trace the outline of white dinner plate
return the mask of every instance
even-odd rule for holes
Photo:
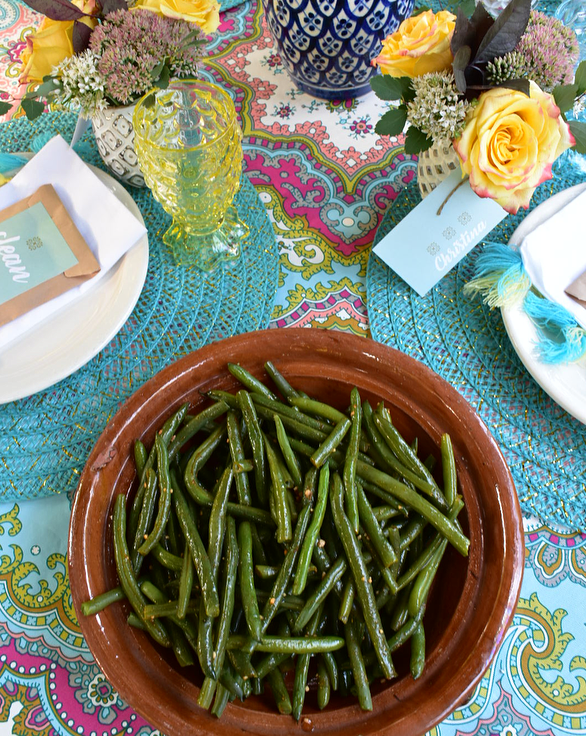
[[[536,356],[535,347],[538,337],[538,331],[535,325],[519,304],[501,309],[505,326],[512,344],[519,357],[531,375],[550,397],[578,420],[586,425],[586,359],[573,363],[553,365],[544,363]],[[518,246],[526,235],[564,206],[586,189],[586,184],[579,184],[555,195],[538,206],[523,220],[511,237],[510,244]]]
[[[8,345],[0,354],[0,404],[20,399],[45,389],[70,375],[87,363],[116,335],[128,318],[137,302],[145,281],[149,257],[148,238],[146,233],[101,280],[72,303],[48,317],[21,337]],[[96,175],[144,225],[144,220],[135,202],[125,189],[110,176],[97,168],[90,166]]]

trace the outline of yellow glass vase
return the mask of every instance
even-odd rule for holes
[[[138,102],[134,113],[135,147],[146,184],[167,213],[173,217],[172,225],[163,236],[163,241],[172,249],[177,265],[193,265],[208,273],[222,262],[239,257],[241,240],[248,234],[248,227],[240,221],[233,200],[238,190],[242,168],[242,135],[232,100],[224,90],[213,84],[197,79],[173,81],[168,88],[148,94]]]

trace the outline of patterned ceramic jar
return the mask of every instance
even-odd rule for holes
[[[374,72],[370,62],[378,55],[383,39],[398,28],[399,24],[412,13],[413,0],[262,0],[269,30],[285,67],[294,83],[302,90],[314,96],[327,99],[345,99],[360,96],[370,91],[369,81]]]
[[[124,107],[111,107],[97,113],[92,119],[92,125],[99,153],[103,161],[108,168],[117,178],[126,183],[138,187],[144,187],[145,184],[134,147],[134,137],[133,116],[135,104]]]

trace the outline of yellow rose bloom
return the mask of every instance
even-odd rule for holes
[[[552,164],[559,155],[575,143],[568,125],[561,116],[552,96],[530,82],[530,98],[521,92],[502,87],[494,88],[481,94],[476,105],[469,112],[461,135],[453,144],[460,159],[462,171],[469,176],[470,185],[479,196],[492,198],[510,213],[515,214],[520,207],[527,208],[536,187],[544,181],[552,177]]]
[[[37,32],[29,35],[26,40],[27,44],[20,57],[22,65],[19,80],[22,84],[41,83],[44,77],[50,74],[55,66],[59,65],[63,60],[73,55],[72,37],[74,21],[56,21],[45,17]],[[74,0],[74,4],[85,12],[90,13],[96,11],[95,1],[83,2],[83,0]],[[98,21],[90,17],[85,17],[80,20],[93,29]]]
[[[208,34],[216,30],[219,25],[219,12],[220,6],[218,0],[138,0],[131,10],[145,9],[173,19],[181,19],[195,24]]]
[[[444,71],[451,66],[453,59],[450,44],[454,30],[456,17],[448,11],[441,11],[436,14],[429,10],[404,20],[397,30],[383,41],[383,46],[379,56],[374,59],[372,64],[379,67],[382,73],[395,77],[418,77],[428,73]]]

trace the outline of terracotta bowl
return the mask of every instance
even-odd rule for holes
[[[83,472],[73,507],[69,539],[69,570],[73,601],[82,632],[97,663],[126,702],[167,736],[261,734],[283,736],[304,730],[315,734],[420,736],[446,717],[469,696],[496,653],[514,613],[522,579],[524,551],[521,514],[511,475],[492,435],[466,401],[453,388],[426,367],[403,354],[365,338],[324,330],[289,329],[254,332],[209,345],[167,367],[137,391],[118,411],[98,441]],[[225,367],[227,362],[239,362],[260,378],[264,375],[263,363],[270,359],[294,386],[345,409],[353,385],[374,404],[383,399],[391,410],[396,425],[409,441],[417,435],[422,455],[438,450],[441,434],[449,431],[454,446],[459,483],[466,507],[459,517],[472,542],[467,560],[449,548],[431,593],[425,618],[428,657],[423,675],[415,682],[408,673],[408,650],[395,656],[400,677],[373,689],[373,711],[363,713],[353,697],[333,699],[323,712],[309,694],[301,723],[277,713],[270,695],[228,705],[220,721],[197,706],[198,680],[194,667],[182,670],[141,632],[126,625],[127,603],[114,604],[95,617],[82,617],[79,604],[117,584],[113,553],[111,518],[115,496],[121,492],[133,495],[136,483],[132,455],[133,441],[139,437],[150,447],[156,428],[187,399],[195,406],[202,401],[200,391],[216,387],[232,390],[237,386]]]

